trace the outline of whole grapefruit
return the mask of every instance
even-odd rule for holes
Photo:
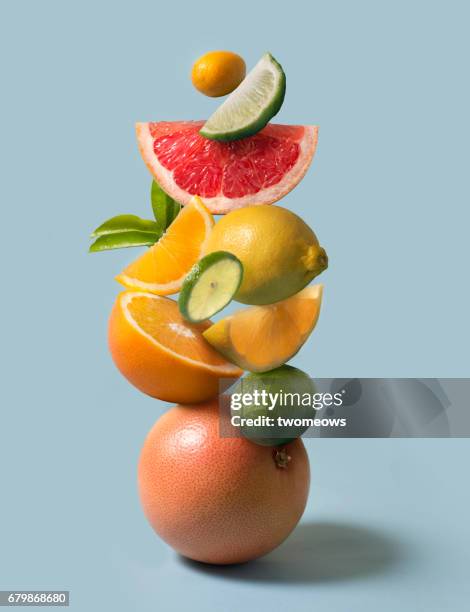
[[[308,458],[302,441],[298,439],[284,447],[274,448],[257,445],[241,437],[220,437],[219,432],[219,411],[217,400],[196,406],[176,406],[163,415],[155,424],[147,436],[141,453],[138,470],[139,491],[144,511],[154,530],[180,554],[197,561],[215,564],[229,564],[249,561],[270,552],[286,538],[296,526],[303,513],[307,500],[310,476]]]

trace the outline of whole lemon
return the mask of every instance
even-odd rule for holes
[[[221,250],[231,252],[242,262],[244,270],[242,283],[235,297],[237,301],[247,304],[269,304],[287,298],[301,290],[315,277],[328,267],[328,260],[326,252],[320,245],[316,236],[310,227],[298,216],[285,208],[269,205],[258,205],[244,207],[231,212],[222,218],[214,227],[210,235],[206,249],[207,253]]]
[[[191,77],[193,85],[197,90],[206,95],[212,97],[218,97],[226,95],[230,93],[241,83],[245,76],[246,72],[246,66],[244,61],[238,54],[228,51],[211,51],[202,56],[193,64]]]

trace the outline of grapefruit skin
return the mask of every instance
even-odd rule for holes
[[[276,449],[257,445],[243,438],[223,438],[219,436],[219,415],[218,402],[214,401],[196,406],[176,406],[164,414],[156,423],[147,436],[141,454],[138,469],[138,483],[141,501],[146,516],[156,533],[179,553],[194,560],[212,564],[229,564],[245,562],[267,554],[283,542],[295,527],[303,514],[308,496],[310,475],[308,458],[302,441],[298,439],[284,447],[291,459],[286,468],[278,467],[275,460]]]
[[[135,124],[139,149],[145,164],[165,192],[183,205],[188,204],[193,195],[198,195],[213,214],[223,214],[248,205],[271,204],[279,200],[292,190],[302,179],[311,163],[316,149],[318,137],[318,126],[313,126],[269,124],[256,134],[233,142],[222,142],[206,139],[198,133],[205,121],[183,121],[179,122],[148,122]]]

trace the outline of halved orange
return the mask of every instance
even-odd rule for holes
[[[197,403],[216,397],[219,391],[219,379],[226,378],[234,380],[241,376],[242,370],[228,362],[203,339],[202,333],[211,325],[210,321],[197,324],[191,324],[184,320],[175,301],[144,292],[128,291],[120,294],[117,298],[110,317],[108,334],[110,351],[116,365],[123,375],[135,386],[148,395],[166,401],[178,403]]]
[[[160,295],[167,295],[177,293],[190,269],[201,257],[214,223],[213,218],[198,196],[194,196],[189,204],[184,207],[159,241],[125,269],[116,279],[128,288],[148,291]]]
[[[323,285],[312,285],[287,299],[268,305],[251,307],[238,311],[208,328],[203,335],[209,343],[231,362],[244,369],[254,372],[265,372],[282,365],[296,354],[313,330],[319,318],[322,297]]]

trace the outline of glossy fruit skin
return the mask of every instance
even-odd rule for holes
[[[301,439],[284,447],[291,459],[286,468],[278,467],[275,460],[276,449],[256,445],[242,437],[227,438],[219,436],[219,411],[217,401],[197,406],[178,406],[171,409],[158,420],[146,438],[139,461],[138,478],[140,497],[145,514],[157,534],[182,555],[201,562],[216,564],[228,564],[246,562],[268,553],[280,544],[295,527],[302,515],[307,501],[310,476],[308,458]]]
[[[137,332],[127,319],[120,305],[121,294],[116,300],[110,315],[108,327],[108,344],[111,355],[115,364],[125,378],[139,390],[155,398],[170,402],[193,403],[203,402],[217,396],[219,392],[219,380],[222,375],[203,367],[195,367],[174,355],[165,351],[145,336]],[[234,380],[242,374],[241,370]]]
[[[212,51],[205,54],[196,60],[193,65],[191,75],[192,83],[197,90],[207,96],[212,97],[220,97],[229,94],[239,85],[246,75],[246,66],[244,60],[238,54],[228,51]]]
[[[310,281],[327,268],[328,260],[325,250],[321,247],[315,234],[303,220],[292,212],[279,206],[256,205],[235,210],[224,216],[214,227],[210,235],[204,253],[222,250],[234,253],[242,263],[244,271],[243,282],[235,297],[238,302],[256,305],[270,304],[290,297],[305,287]]]

